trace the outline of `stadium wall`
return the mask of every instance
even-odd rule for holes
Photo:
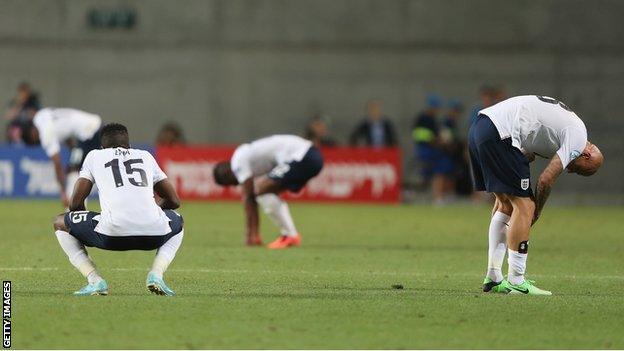
[[[41,92],[45,105],[78,107],[101,114],[107,120],[119,120],[129,125],[135,141],[152,142],[161,123],[172,118],[181,123],[191,143],[233,143],[277,132],[299,133],[312,113],[321,111],[332,117],[332,133],[343,141],[362,114],[365,100],[373,96],[385,100],[385,112],[395,121],[406,157],[410,155],[409,131],[414,114],[422,107],[425,94],[434,90],[445,96],[458,97],[469,103],[476,100],[477,86],[488,81],[503,84],[510,95],[537,93],[561,98],[587,122],[590,135],[604,150],[607,161],[603,171],[589,182],[574,176],[562,178],[558,193],[577,199],[598,195],[622,201],[624,169],[621,104],[624,99],[624,43],[623,1],[612,0],[557,0],[537,1],[453,0],[445,1],[423,0],[185,0],[179,1],[3,0],[0,15],[0,98],[10,99],[18,82],[27,79]],[[137,12],[135,29],[93,29],[86,24],[90,9],[132,8]]]

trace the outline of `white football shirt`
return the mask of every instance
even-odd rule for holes
[[[80,172],[80,177],[87,179],[96,184],[99,192],[99,200],[101,208],[100,220],[95,229],[96,232],[107,235],[114,236],[147,235],[164,235],[170,233],[169,220],[163,211],[156,203],[154,198],[153,185],[167,177],[160,168],[151,154],[147,151],[135,149],[128,149],[117,147],[90,151],[86,157]]]
[[[43,108],[35,114],[33,122],[39,133],[41,144],[48,156],[51,156],[60,152],[60,144],[73,137],[81,141],[91,139],[99,129],[102,123],[101,118],[97,115],[75,109],[67,108]]]
[[[310,141],[295,135],[275,135],[259,139],[250,143],[240,145],[235,151],[231,159],[231,167],[239,183],[243,183],[247,179],[267,174],[278,165],[285,164],[294,161],[301,161],[312,145]]]
[[[501,139],[511,137],[513,146],[519,149],[523,149],[545,158],[550,158],[557,154],[561,160],[564,169],[573,160],[579,156],[587,145],[587,130],[582,120],[564,104],[550,97],[530,95],[513,97],[478,112],[489,117],[498,130]]]

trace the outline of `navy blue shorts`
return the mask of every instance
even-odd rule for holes
[[[79,141],[77,145],[71,150],[70,157],[69,168],[72,170],[79,170],[87,155],[90,151],[101,148],[100,129],[93,136],[93,137],[84,141]]]
[[[292,192],[298,192],[304,187],[309,180],[319,174],[323,167],[323,158],[321,153],[316,147],[312,146],[303,157],[301,161],[295,161],[275,167],[269,174],[268,177],[280,183],[282,187],[287,189]]]
[[[489,117],[480,114],[477,119],[471,126],[469,132],[469,149],[475,190],[493,193],[502,193],[522,197],[532,197],[533,193],[530,184],[530,166],[528,160],[521,151],[512,145],[511,138],[501,140],[499,133]]]
[[[172,210],[163,210],[170,220],[169,225],[172,231],[166,235],[156,236],[110,236],[98,233],[94,230],[99,221],[93,218],[100,214],[92,211],[75,211],[65,213],[64,218],[65,225],[68,229],[70,234],[80,241],[84,245],[88,247],[95,247],[106,250],[118,251],[137,250],[155,250],[161,246],[172,237],[180,233],[183,228],[183,218],[176,212]]]

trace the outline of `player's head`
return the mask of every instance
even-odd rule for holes
[[[111,148],[120,147],[129,148],[130,145],[129,140],[129,136],[127,128],[123,125],[118,123],[109,123],[104,126],[101,131],[101,137],[100,135],[101,143],[103,148]]]
[[[231,164],[227,161],[223,161],[218,163],[213,170],[213,176],[216,183],[223,186],[238,185],[238,181],[231,168]]]
[[[22,136],[25,143],[25,144],[30,145],[36,145],[40,144],[40,138],[38,129],[36,127],[32,121],[29,121],[22,129]]]
[[[567,167],[568,172],[578,174],[584,176],[590,176],[597,172],[603,163],[604,158],[603,155],[597,146],[587,141],[587,144],[581,155],[572,161]]]

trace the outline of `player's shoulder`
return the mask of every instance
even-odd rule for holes
[[[149,159],[150,160],[154,159],[154,156],[148,151],[143,149],[139,149],[131,148],[127,149],[119,148],[122,152],[126,152],[128,154],[125,156],[132,158],[140,158],[145,160]]]
[[[242,144],[241,144],[235,149],[233,154],[231,158],[231,162],[234,162],[243,158],[248,154],[252,144],[246,143]]]
[[[37,111],[37,112],[33,118],[33,123],[36,125],[40,124],[41,122],[45,122],[47,119],[51,118],[53,108],[46,107]]]

